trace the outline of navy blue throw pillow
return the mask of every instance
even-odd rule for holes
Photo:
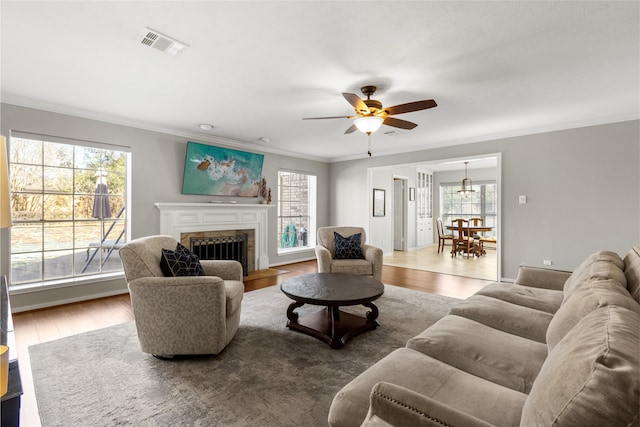
[[[335,259],[364,259],[361,246],[361,232],[348,237],[344,237],[334,231],[335,247]]]
[[[189,276],[204,276],[205,274],[203,268],[197,255],[193,254],[190,250],[178,242],[175,251],[173,251],[166,249],[162,249],[160,266],[163,272],[166,277]]]

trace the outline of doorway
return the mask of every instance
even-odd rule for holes
[[[499,281],[501,277],[501,255],[500,217],[501,159],[501,153],[492,153],[474,157],[452,158],[386,166],[373,167],[369,169],[370,178],[369,187],[373,188],[374,181],[380,188],[386,186],[394,195],[388,199],[393,208],[387,218],[372,225],[370,229],[370,240],[380,242],[384,251],[384,264],[402,267]],[[444,189],[451,184],[459,185],[465,176],[465,161],[469,163],[468,174],[477,186],[490,181],[495,183],[496,208],[493,214],[491,235],[497,237],[497,243],[492,245],[488,256],[474,259],[466,257],[452,257],[448,246],[446,253],[437,251],[436,217],[449,213],[450,207],[440,205],[440,197],[441,185]],[[429,217],[432,221],[433,244],[418,239],[420,220],[425,198],[418,187],[417,174],[418,169],[432,173],[433,179],[431,203],[432,213]],[[483,263],[481,274],[476,270]],[[415,196],[409,198],[410,188]],[[396,236],[403,236],[404,241],[400,241]],[[396,204],[399,210],[396,214]]]

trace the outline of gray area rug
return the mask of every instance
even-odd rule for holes
[[[286,328],[286,309],[291,301],[276,286],[246,293],[238,334],[220,355],[187,360],[163,361],[140,352],[133,322],[77,335],[33,346],[29,350],[42,426],[112,426],[116,425],[163,426],[326,426],[329,407],[336,392],[364,370],[439,319],[459,300],[386,285],[384,294],[376,303],[380,310],[379,327],[353,338],[341,349],[334,350],[320,340]],[[367,308],[350,306],[349,311],[365,314]],[[305,306],[298,312],[315,311],[319,307]]]

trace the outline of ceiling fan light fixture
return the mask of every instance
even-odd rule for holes
[[[378,130],[382,124],[384,120],[383,118],[376,116],[367,116],[358,118],[354,122],[355,126],[363,133],[370,134]]]

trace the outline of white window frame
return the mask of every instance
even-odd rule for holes
[[[474,181],[472,187],[475,192],[465,196],[461,195],[460,198],[471,198],[480,197],[481,199],[478,203],[482,206],[479,213],[472,210],[469,212],[445,212],[444,192],[445,188],[456,191],[462,188],[460,182],[452,183],[440,183],[440,215],[446,228],[452,222],[446,219],[450,217],[451,220],[459,218],[467,219],[471,217],[480,217],[485,219],[485,225],[492,225],[496,230],[498,217],[497,212],[498,208],[497,181],[488,180],[486,181]],[[487,203],[483,200],[482,191],[482,187],[488,185],[494,185],[494,212],[486,212]],[[492,219],[487,222],[486,218]]]
[[[278,255],[287,254],[314,249],[316,244],[317,216],[317,176],[311,173],[300,171],[280,169],[278,172],[278,179],[277,224],[276,228],[277,238],[277,251]],[[291,216],[291,204],[300,202],[296,199],[292,199],[287,196],[288,192],[283,187],[281,177],[286,174],[297,174],[306,176],[308,178],[307,189],[307,198],[306,202],[308,206],[306,217],[302,215]],[[298,244],[292,247],[282,247],[283,222],[293,223],[291,222],[306,222],[306,245]],[[296,230],[299,236],[299,230]]]
[[[76,246],[76,240],[72,242],[70,250],[75,254],[76,251],[86,251],[88,260],[92,253],[101,265],[98,272],[78,273],[76,268],[72,266],[70,275],[62,275],[47,279],[43,267],[41,267],[40,280],[28,280],[17,283],[12,283],[11,272],[9,276],[10,289],[19,291],[37,287],[55,287],[97,282],[123,276],[123,267],[102,271],[101,257],[106,256],[103,251],[108,251],[112,246],[108,244],[102,247],[102,238],[97,247]],[[9,153],[11,153],[11,141],[15,138],[27,139],[57,143],[78,147],[76,146],[112,151],[117,151],[125,155],[125,175],[124,206],[120,221],[123,225],[124,232],[123,237],[118,243],[123,245],[130,235],[131,211],[131,147],[55,136],[37,134],[20,131],[11,131],[9,141]],[[105,224],[113,223],[119,212],[112,212],[112,218],[98,218],[90,220],[86,218],[75,218],[75,211],[72,218],[63,220],[71,223],[92,221],[99,222],[103,231]],[[44,224],[56,222],[48,220],[43,216],[40,220],[25,220],[13,219],[14,226],[26,223],[40,223]],[[9,237],[9,272],[13,270],[13,256],[12,239]],[[46,249],[43,242],[42,248],[32,253],[41,252],[43,264],[46,255],[52,249]],[[74,159],[74,164],[70,167],[62,167],[72,170],[75,178],[75,172],[80,169]],[[50,194],[45,188],[43,177],[42,192],[37,194]],[[114,250],[108,256],[118,259],[118,253]],[[79,193],[75,189],[70,193],[63,193],[76,197]],[[9,154],[9,167],[11,172],[11,155]],[[114,239],[116,239],[121,233],[116,233]],[[112,240],[112,236],[108,236],[106,240]]]

